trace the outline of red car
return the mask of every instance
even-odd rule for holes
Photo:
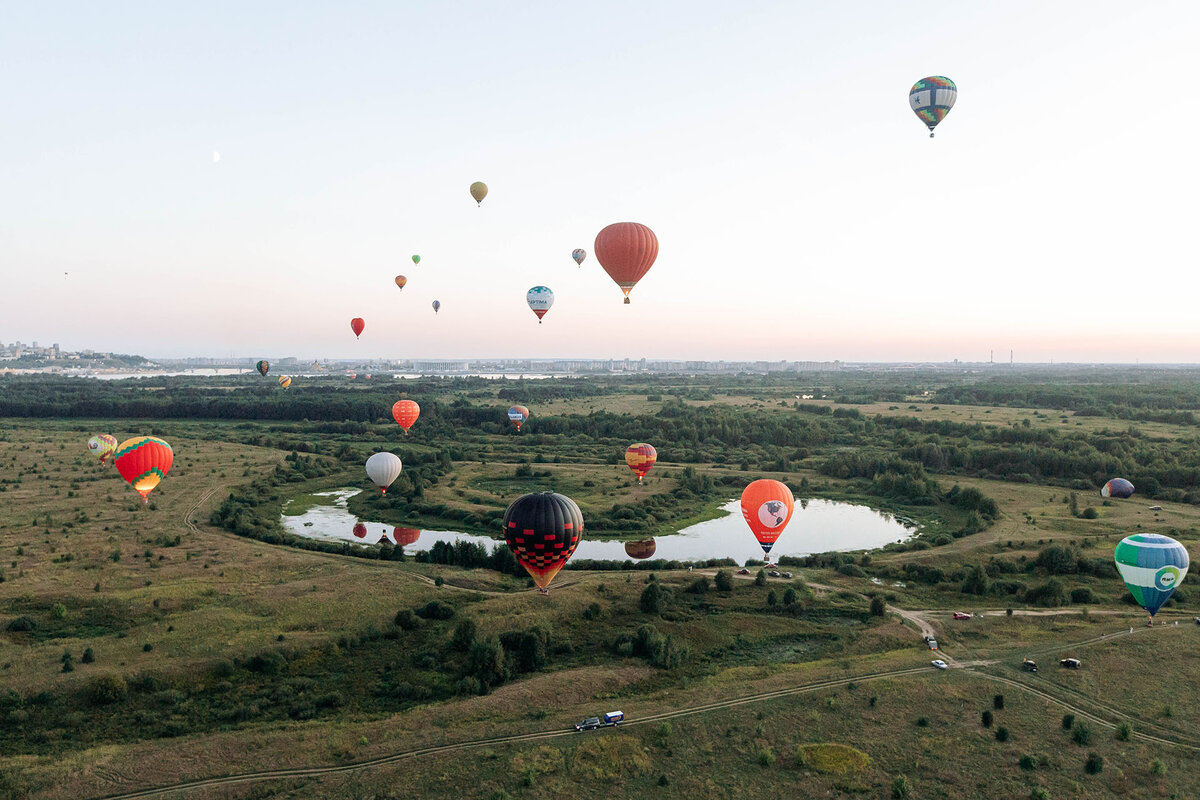
[[[960,612],[953,612],[953,619],[958,620],[964,620],[971,619],[972,615],[968,613]]]

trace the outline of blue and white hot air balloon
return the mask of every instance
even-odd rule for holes
[[[1181,543],[1169,537],[1157,534],[1142,533],[1126,537],[1117,545],[1114,555],[1117,568],[1124,582],[1138,604],[1154,616],[1164,603],[1168,601],[1186,575],[1189,565],[1189,554]]]

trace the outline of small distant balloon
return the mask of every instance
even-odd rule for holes
[[[365,321],[361,318],[352,318],[350,325],[357,339],[361,334],[365,327]]]
[[[441,302],[435,299],[432,303],[432,307],[436,314],[439,310],[441,306]]]
[[[527,421],[530,415],[529,409],[522,405],[513,405],[507,412],[508,419],[515,424],[518,432],[520,432],[522,424]]]
[[[582,249],[575,249],[572,253],[572,257],[578,266],[582,264],[586,257],[586,251]]]
[[[1101,496],[1105,498],[1114,498],[1125,499],[1131,497],[1134,493],[1135,489],[1133,484],[1128,480],[1121,478],[1115,478],[1106,482],[1101,491]]]
[[[88,449],[90,453],[98,458],[103,465],[116,450],[118,443],[114,436],[106,434],[99,434],[90,438],[87,443]]]
[[[278,380],[280,386],[285,389],[289,388],[293,380],[288,376],[281,376]]]
[[[393,405],[392,410],[393,417],[403,430],[406,435],[411,427],[417,420],[420,414],[420,406],[414,401],[405,399],[397,402]]]
[[[640,484],[644,476],[654,465],[657,459],[656,449],[652,445],[645,443],[637,443],[629,446],[624,454],[628,466],[635,474]]]
[[[256,363],[256,368],[262,376],[267,376],[269,369],[269,362],[265,360],[261,360]]]
[[[957,88],[952,80],[943,76],[930,76],[917,81],[910,90],[910,106],[919,119],[927,126],[930,132],[930,138],[934,138],[934,129],[945,117],[954,106],[957,95]]]
[[[419,264],[421,257],[420,255],[414,254],[411,258],[413,263],[415,264]]]
[[[541,325],[542,319],[552,306],[554,302],[554,292],[547,287],[543,286],[534,286],[528,290],[526,299],[530,309],[535,313]]]
[[[397,275],[394,280],[397,286],[402,290],[405,286],[407,282],[406,276],[402,275]]]
[[[482,201],[486,196],[488,192],[488,188],[486,184],[480,181],[472,183],[469,190],[472,198],[476,200],[477,205],[481,205]]]

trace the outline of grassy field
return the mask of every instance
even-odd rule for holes
[[[564,729],[580,717],[620,707],[632,724],[617,730],[473,747],[352,773],[189,791],[187,797],[557,797],[586,788],[616,795],[725,797],[890,796],[900,775],[914,797],[1028,797],[1040,786],[1052,797],[1188,797],[1200,791],[1190,765],[1200,752],[1138,735],[1200,746],[1200,693],[1193,680],[1200,633],[1188,600],[1159,616],[1181,625],[1144,629],[1144,612],[1125,603],[1119,579],[1082,572],[1049,577],[1031,566],[1051,543],[1070,547],[1082,559],[1109,559],[1114,542],[1133,530],[1167,532],[1192,547],[1200,536],[1200,507],[1138,498],[1103,506],[1099,497],[1079,493],[1078,506],[1096,508],[1095,520],[1071,514],[1068,488],[955,475],[934,475],[941,484],[977,488],[1000,506],[997,520],[986,529],[939,546],[886,551],[794,568],[795,582],[736,580],[731,592],[691,592],[696,573],[664,572],[655,577],[671,594],[657,613],[641,609],[647,573],[564,571],[547,599],[527,591],[525,581],[488,570],[349,557],[269,544],[209,526],[208,515],[226,497],[283,462],[285,441],[324,441],[302,423],[5,421],[0,433],[0,722],[0,797],[87,798],[193,778],[273,768],[335,765],[436,745]],[[577,497],[586,514],[672,492],[687,462],[660,463],[642,487],[602,447],[584,446],[579,462],[532,463],[529,438],[493,435],[478,441],[489,457],[462,459],[426,489],[424,503],[493,513],[518,493],[552,487]],[[92,431],[152,428],[175,445],[176,465],[145,507],[112,469],[95,463],[82,446]],[[782,470],[750,469],[810,487],[812,496],[852,499],[914,515],[932,534],[962,524],[947,506],[915,507],[869,494],[863,483],[821,475],[813,456]],[[1088,589],[1091,600],[1043,610],[1005,594],[964,595],[957,573],[1001,562],[992,583],[1061,581],[1066,591]],[[855,406],[861,412],[1062,428],[1061,414],[1012,408],[938,407],[912,402]],[[478,666],[472,644],[540,637],[538,666],[512,672],[480,695],[468,680]],[[656,415],[664,403],[648,391],[545,402],[540,417],[597,412]],[[930,656],[913,624],[867,611],[873,594],[932,625],[947,656],[967,668],[879,677],[875,673],[927,667]],[[326,475],[279,488],[275,515],[286,500],[363,481],[340,463]],[[752,392],[682,402],[794,415],[777,397]],[[854,676],[849,683],[654,721],[656,715]],[[737,463],[689,464],[720,487],[747,479]],[[1091,714],[1090,743],[1080,746],[1061,725],[1063,713]],[[1188,426],[1138,422],[1136,427],[1165,439],[1194,437]],[[664,528],[711,511],[713,500],[683,502]],[[424,609],[432,601],[454,610],[400,626],[397,611]],[[1135,423],[1082,416],[1086,431],[1122,430]],[[649,624],[659,640],[654,653],[639,651],[639,628]],[[119,699],[100,699],[97,680],[120,678]],[[979,719],[999,692],[1006,698],[989,729]],[[944,573],[935,584],[911,577],[914,566]],[[1078,673],[1052,666],[1068,654],[1085,661]],[[990,613],[965,622],[949,619],[951,609]],[[1044,666],[1036,677],[1019,671],[1026,655]],[[1083,769],[1091,751],[1105,760],[1097,775]],[[435,451],[437,443],[414,437],[413,452]],[[780,599],[790,586],[797,596],[789,608]]]

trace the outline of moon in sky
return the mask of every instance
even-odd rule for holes
[[[213,163],[218,163],[221,157],[220,153],[217,151],[213,151],[212,158]]]

